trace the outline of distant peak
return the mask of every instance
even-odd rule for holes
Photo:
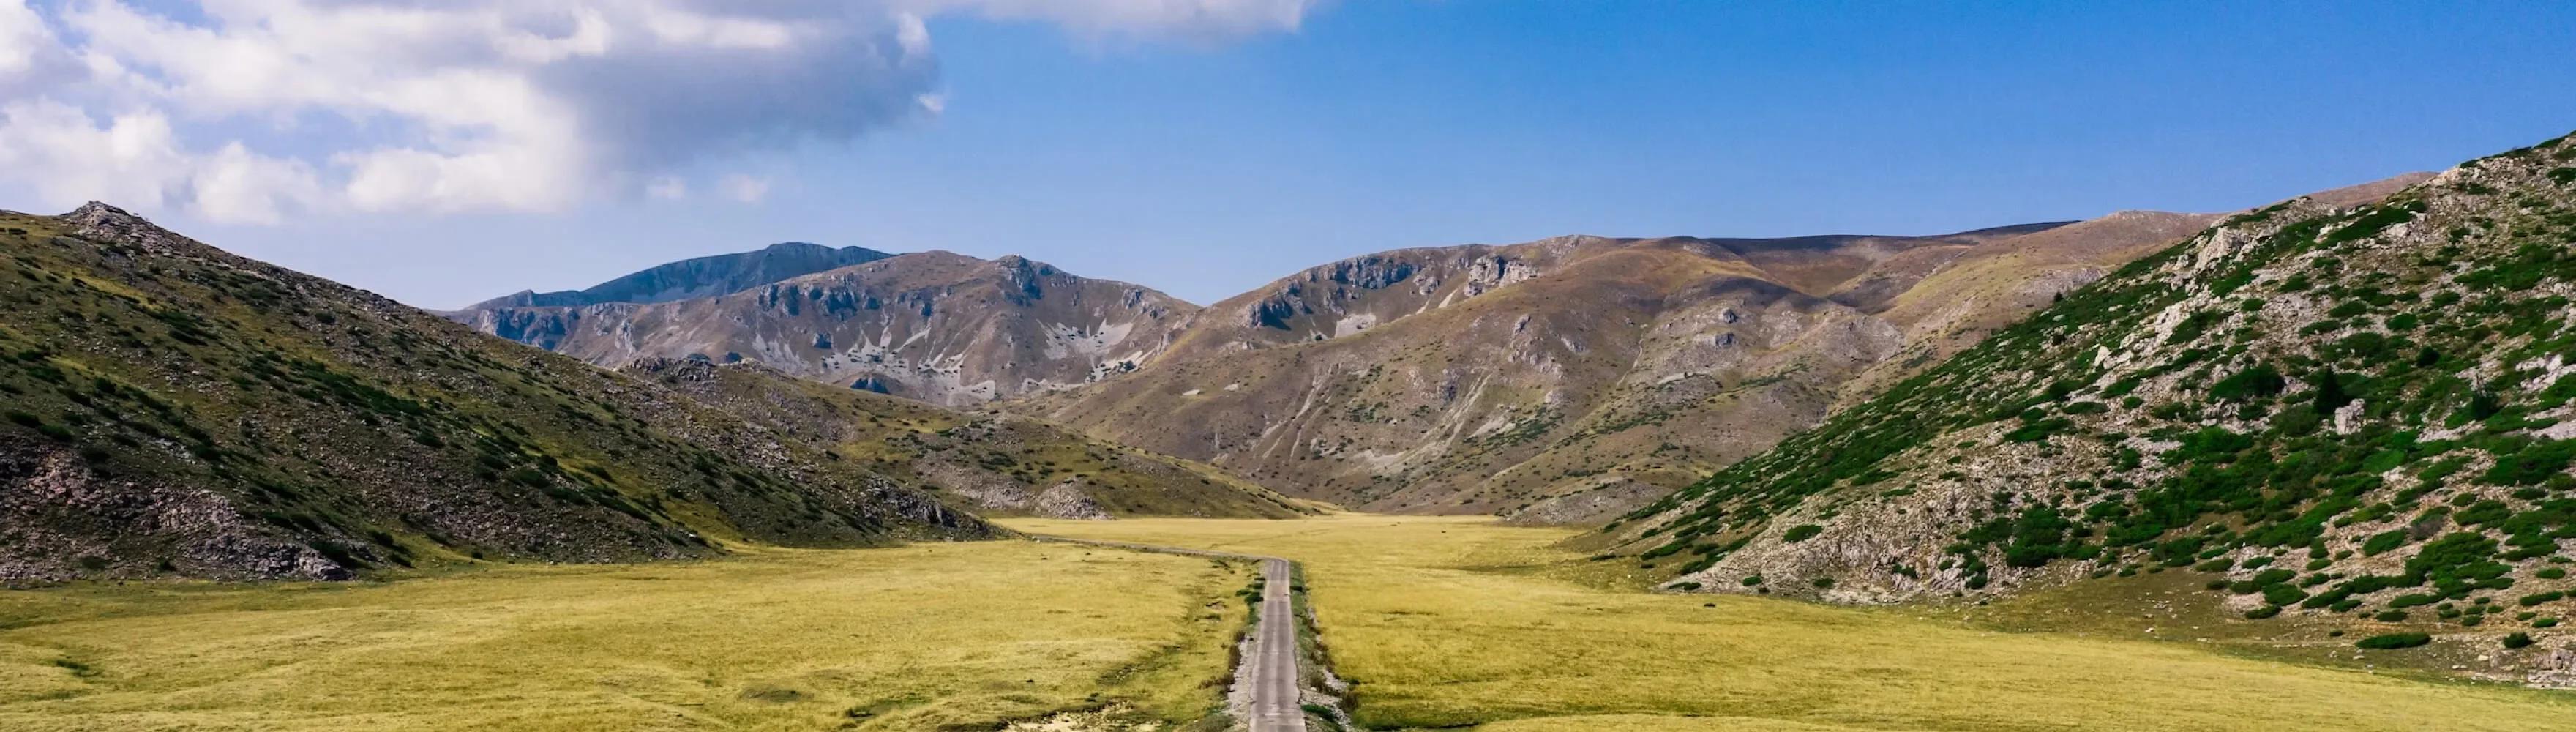
[[[60,217],[88,224],[96,224],[113,222],[136,223],[149,223],[148,221],[123,209],[98,201],[93,200]]]
[[[795,241],[787,241],[773,244],[766,247],[761,251],[775,251],[826,248],[821,245],[809,242]]]

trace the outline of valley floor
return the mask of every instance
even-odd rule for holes
[[[1295,521],[1149,519],[1106,522],[1014,520],[1011,527],[1032,533],[1275,555],[1301,561],[1336,673],[1357,683],[1358,721],[1372,727],[1477,727],[1501,732],[1723,730],[2524,730],[2576,728],[2576,695],[2241,657],[2190,644],[2051,633],[2006,633],[1911,609],[1848,609],[1750,597],[1653,594],[1620,587],[1634,582],[1555,546],[1566,530],[1498,526],[1485,519],[1347,515]]]
[[[1233,593],[1251,582],[1250,564],[1012,540],[848,551],[765,550],[717,561],[649,565],[506,568],[378,583],[229,585],[183,584],[90,585],[0,593],[0,730],[333,730],[971,729],[1123,700],[1126,712],[1178,730],[1218,709],[1230,642],[1247,617]]]
[[[1249,564],[1072,545],[1003,541],[844,551],[758,550],[723,560],[655,565],[502,568],[384,582],[238,585],[151,583],[0,592],[0,730],[991,729],[1003,722],[1116,704],[1112,714],[1175,732],[1196,729],[1217,709],[1232,640],[1244,624]],[[2002,633],[2028,612],[2003,608],[1962,620],[1953,608],[1848,609],[1750,597],[1665,595],[1638,591],[1622,564],[1593,563],[1557,546],[1568,530],[1498,526],[1485,519],[1343,515],[1299,520],[1009,521],[1024,532],[1289,557],[1300,561],[1337,673],[1355,683],[1359,722],[1375,728],[1474,727],[1498,732],[1768,730],[2519,730],[2576,728],[2576,695],[2247,657],[2226,645],[2132,640],[2105,626]]]

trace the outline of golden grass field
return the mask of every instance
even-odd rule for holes
[[[1498,732],[1644,732],[1742,730],[2576,730],[2576,694],[2442,681],[2240,657],[2181,643],[1988,630],[1907,610],[1850,609],[1752,597],[1654,594],[1619,588],[1612,565],[1587,563],[1554,545],[1571,531],[1498,526],[1485,519],[1343,515],[1295,521],[1145,519],[1108,522],[1010,520],[1011,527],[1033,533],[1279,555],[1301,561],[1337,673],[1357,682],[1358,721],[1373,727],[1453,727],[1475,725]]]
[[[1231,594],[1251,581],[1250,564],[1230,567],[1206,559],[1012,541],[841,551],[759,550],[717,561],[649,565],[507,568],[379,583],[85,586],[0,592],[0,730],[375,730],[938,729],[952,724],[975,728],[1118,700],[1140,717],[1177,722],[1197,720],[1217,709],[1231,641],[1247,614]]]

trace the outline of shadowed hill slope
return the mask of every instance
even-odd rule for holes
[[[353,570],[504,558],[606,561],[707,555],[727,541],[817,546],[874,544],[911,537],[976,538],[994,530],[895,480],[832,460],[778,434],[650,384],[470,331],[440,318],[342,285],[223,253],[105,205],[93,204],[59,218],[0,212],[0,394],[0,579],[38,579],[178,573],[215,577],[345,577]]]
[[[1021,515],[1092,519],[1147,515],[1223,518],[1289,518],[1320,510],[1207,465],[1150,453],[1082,436],[1027,417],[998,413],[963,413],[909,400],[795,379],[754,363],[721,365],[699,360],[649,359],[628,366],[625,371],[807,443],[829,447],[835,456],[939,490],[986,515]]]

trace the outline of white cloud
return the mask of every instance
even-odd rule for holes
[[[1207,38],[1295,29],[1316,0],[259,0],[195,0],[196,14],[161,14],[118,0],[0,1],[0,170],[0,185],[30,189],[49,205],[94,196],[146,208],[172,205],[220,222],[271,222],[306,209],[377,212],[560,211],[608,192],[686,195],[678,173],[737,155],[815,141],[841,141],[943,109],[926,16],[963,14],[1054,23],[1076,33]],[[719,194],[754,202],[766,194],[766,180],[737,176],[717,181]]]
[[[765,178],[737,174],[727,176],[719,181],[719,189],[725,197],[745,204],[757,204],[766,198],[771,187],[771,182]]]
[[[1096,34],[1177,35],[1210,38],[1297,29],[1305,17],[1330,0],[916,0],[910,4],[924,13],[963,11],[996,18],[1048,21],[1080,32]]]
[[[34,68],[40,50],[53,48],[55,43],[49,30],[38,15],[21,0],[0,0],[0,77],[12,76],[26,73]]]

